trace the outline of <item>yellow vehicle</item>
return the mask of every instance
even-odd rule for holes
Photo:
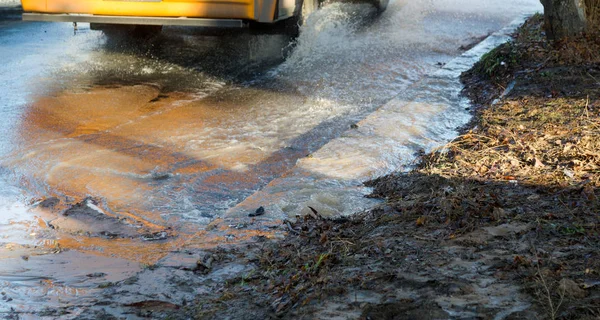
[[[34,21],[85,22],[90,23],[92,28],[107,25],[129,25],[144,26],[158,30],[164,25],[196,26],[207,27],[242,28],[250,26],[268,27],[276,25],[279,21],[297,22],[318,8],[321,0],[22,0],[23,14],[23,20]],[[385,9],[388,0],[365,0],[372,3],[381,11]]]

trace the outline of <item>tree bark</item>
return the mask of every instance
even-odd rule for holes
[[[544,7],[545,29],[547,37],[552,40],[556,40],[576,35],[581,33],[586,30],[587,26],[586,11],[586,6],[584,0],[540,0]]]

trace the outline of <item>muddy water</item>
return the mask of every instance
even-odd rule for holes
[[[0,285],[7,290],[13,302],[0,301],[0,309],[40,310],[41,306],[89,302],[101,282],[122,280],[173,251],[241,241],[257,235],[278,236],[278,232],[265,226],[302,212],[304,202],[334,208],[360,208],[360,204],[343,198],[346,188],[383,171],[374,168],[400,168],[411,161],[413,152],[436,144],[453,135],[453,128],[468,117],[454,89],[447,95],[448,83],[431,77],[473,42],[501,28],[521,13],[539,9],[537,1],[514,0],[500,6],[493,1],[396,1],[378,18],[368,5],[332,4],[311,16],[293,45],[287,36],[228,33],[217,35],[186,28],[166,28],[162,36],[144,41],[116,35],[109,38],[81,24],[75,34],[69,24],[20,23],[13,21],[0,26],[0,55],[5,63],[0,69],[1,109],[0,146],[1,159],[0,208],[0,257]],[[268,209],[261,225],[250,230],[238,226],[250,223],[245,216],[262,205]],[[389,138],[383,142],[371,140],[346,140],[348,136],[361,135],[369,128]],[[371,114],[396,97],[398,118]],[[432,104],[427,98],[441,94],[443,101]],[[80,211],[62,214],[78,202]],[[103,265],[105,275],[94,277],[94,271]],[[334,191],[314,197],[322,187]],[[76,262],[76,269],[60,269]],[[317,175],[336,179],[318,180]],[[369,144],[371,149],[355,146]]]

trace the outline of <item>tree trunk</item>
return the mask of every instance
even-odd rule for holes
[[[545,29],[547,37],[552,40],[556,40],[576,35],[581,33],[586,30],[587,24],[586,9],[585,0],[540,0],[544,7]]]

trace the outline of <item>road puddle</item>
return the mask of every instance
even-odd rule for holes
[[[91,306],[116,283],[129,288],[119,294],[132,306],[144,299],[181,303],[208,288],[173,294],[165,268],[148,275],[155,266],[188,266],[182,269],[195,270],[202,249],[284,236],[286,220],[309,212],[308,206],[319,209],[319,214],[333,216],[351,213],[372,205],[364,196],[363,181],[390,170],[401,169],[412,161],[415,151],[443,143],[468,116],[458,96],[459,84],[443,75],[442,66],[461,53],[460,47],[507,24],[520,11],[495,15],[483,9],[457,10],[447,1],[438,9],[427,1],[396,1],[377,19],[369,6],[335,3],[312,15],[293,45],[286,36],[241,34],[207,35],[183,28],[166,28],[163,36],[143,42],[105,36],[81,26],[74,37],[69,25],[25,24],[10,33],[0,34],[0,43],[9,43],[15,48],[3,46],[0,52],[13,58],[20,49],[31,47],[44,53],[28,52],[19,60],[12,60],[1,70],[0,85],[11,90],[2,103],[0,182],[0,283],[9,298],[0,301],[0,313],[14,308],[26,312],[61,306]],[[225,279],[246,270],[242,263],[232,263],[205,279]],[[15,36],[15,32],[38,32],[50,31],[46,46]],[[11,82],[7,75],[19,69],[19,64],[29,67],[18,82]],[[182,284],[197,281],[181,274]],[[266,213],[248,217],[262,206]],[[453,29],[443,27],[455,18]],[[152,290],[166,294],[157,299]],[[157,282],[156,275],[162,272],[165,277]]]

